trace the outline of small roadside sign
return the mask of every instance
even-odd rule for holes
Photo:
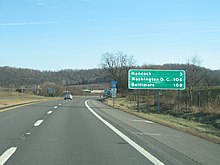
[[[111,81],[112,87],[112,88],[116,88],[117,87],[116,84],[117,86],[117,81]]]
[[[117,88],[112,88],[111,90],[112,98],[116,98],[117,96]]]

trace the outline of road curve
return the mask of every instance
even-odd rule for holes
[[[43,164],[47,165],[74,164],[92,164],[96,165],[115,164],[137,165],[146,164],[167,164],[171,165],[178,164],[219,164],[220,160],[218,156],[220,149],[219,145],[177,131],[137,117],[109,107],[96,100],[88,100],[84,98],[75,98],[71,101],[67,101],[60,100],[44,102],[17,108],[0,113],[0,165],[4,164],[11,165],[32,165]]]

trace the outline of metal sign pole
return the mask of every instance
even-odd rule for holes
[[[138,88],[137,93],[137,112],[141,111],[140,110],[140,105],[139,96],[140,90]]]
[[[157,113],[160,114],[160,90],[158,90],[157,93]]]
[[[178,112],[180,108],[180,90],[178,90]]]

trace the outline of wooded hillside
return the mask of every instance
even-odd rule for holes
[[[56,71],[41,71],[37,70],[9,67],[0,67],[0,87],[7,88],[18,88],[22,86],[29,87],[36,85],[40,85],[46,83],[53,83],[58,84],[62,86],[66,86],[84,84],[97,83],[106,82],[110,82],[113,78],[103,69],[98,69],[100,68],[95,69],[83,70],[72,70],[72,69]],[[192,65],[180,64],[167,64],[163,65],[152,65],[137,67],[132,68],[157,69],[181,69],[186,70],[187,76],[187,86],[216,86],[220,86],[220,70],[213,71],[209,69]]]
[[[9,88],[18,88],[22,86],[29,87],[33,85],[40,85],[46,83],[53,83],[58,84],[63,86],[67,86],[71,85],[80,84],[97,83],[107,81],[108,79],[104,73],[100,69],[80,70],[70,70],[72,69],[65,70],[61,70],[56,72],[54,71],[42,71],[30,69],[17,68],[9,67],[0,67],[0,87]]]

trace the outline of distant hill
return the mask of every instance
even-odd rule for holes
[[[4,67],[0,67],[0,87],[7,88],[18,88],[22,86],[30,87],[33,85],[40,85],[49,82],[58,84],[64,86],[78,85],[85,84],[97,83],[110,82],[112,78],[102,69],[98,68],[85,70],[86,69],[77,70],[69,69],[57,71],[42,71],[30,69],[18,68],[10,67],[6,66]],[[193,78],[191,75],[195,72],[195,73],[200,80],[200,85],[216,86],[220,86],[220,70],[213,71],[206,68],[183,64],[167,64],[163,65],[152,65],[137,67],[135,68],[156,69],[184,69],[187,73],[188,79]],[[195,81],[197,80],[192,80]]]
[[[100,69],[78,70],[70,70],[72,69],[65,70],[61,70],[56,72],[54,71],[42,71],[30,69],[18,68],[11,67],[5,66],[7,67],[0,67],[0,87],[13,88],[17,88],[23,86],[29,87],[33,85],[39,85],[48,82],[59,84],[63,86],[67,86],[79,84],[86,84],[93,83],[104,82],[108,80],[108,78],[107,74]]]
[[[159,69],[164,70],[162,69],[169,70],[185,70],[187,79],[186,81],[187,83],[187,87],[192,87],[192,86],[196,87],[205,86],[220,86],[220,70],[212,70],[202,67],[190,64],[165,64],[163,65],[152,65],[142,66],[142,68],[149,69]]]

